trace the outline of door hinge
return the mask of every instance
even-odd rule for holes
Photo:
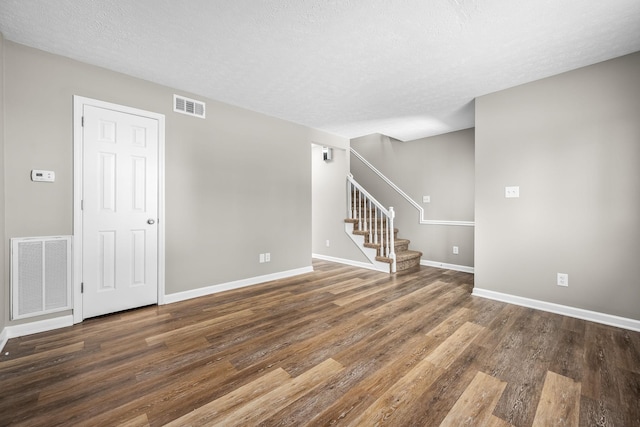
[[[83,205],[83,200],[81,200],[80,204],[81,212],[84,208]]]
[[[84,127],[84,116],[82,116],[81,119],[81,127]]]
[[[84,293],[84,284],[82,281],[81,286],[81,293]]]

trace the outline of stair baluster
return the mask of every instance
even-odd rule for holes
[[[378,235],[378,209],[379,208],[375,207],[374,212],[374,223],[373,221],[374,227],[373,225],[374,230],[373,237],[373,241],[376,245],[380,243],[380,238]],[[381,229],[380,232],[382,231]]]
[[[347,181],[347,188],[348,216],[345,220],[345,229],[353,240],[360,248],[377,270],[385,271],[385,264],[389,265],[389,272],[393,273],[415,267],[420,265],[421,252],[408,249],[409,239],[396,239],[394,224],[395,212],[393,207],[385,208],[349,175]]]
[[[391,259],[390,268],[391,273],[396,271],[394,244],[394,234],[393,221],[394,213],[393,208],[386,209],[362,187],[350,175],[347,182],[348,188],[348,218],[353,221],[360,232],[366,233],[366,241],[379,246],[379,254],[384,257]]]
[[[389,258],[393,259],[394,261],[391,265],[391,272],[394,273],[396,272],[396,257],[395,253],[394,230],[394,222],[395,212],[393,207],[389,207],[389,214],[388,218],[389,224],[387,231],[389,236],[387,240],[389,245],[387,250]]]

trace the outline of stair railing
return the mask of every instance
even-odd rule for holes
[[[425,215],[423,207],[409,196],[374,166],[369,162],[352,147],[351,146],[350,151],[353,156],[362,162],[362,164],[378,176],[383,181],[387,184],[410,204],[419,212],[419,223],[422,224],[440,225],[463,226],[476,226],[474,221],[439,220],[433,220],[425,219]]]
[[[360,184],[355,181],[352,174],[349,174],[347,178],[348,210],[348,219],[357,220],[356,226],[359,230],[367,232],[368,242],[380,245],[380,255],[384,257],[392,259],[391,268],[391,272],[396,272],[396,259],[394,241],[394,221],[395,213],[392,206],[387,209],[365,190]]]

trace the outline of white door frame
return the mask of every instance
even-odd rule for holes
[[[158,262],[158,305],[164,305],[165,287],[165,181],[165,115],[84,97],[73,95],[73,135],[74,157],[74,170],[73,185],[74,189],[73,204],[73,271],[72,275],[73,297],[73,324],[83,322],[83,304],[81,287],[83,246],[82,213],[81,207],[83,176],[83,128],[82,123],[84,106],[88,105],[154,119],[158,121]]]

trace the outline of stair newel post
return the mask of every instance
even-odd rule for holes
[[[395,215],[394,208],[390,206],[389,210],[390,224],[390,252],[389,257],[393,259],[391,266],[391,272],[394,273],[396,272],[396,260],[394,240],[394,219]]]

